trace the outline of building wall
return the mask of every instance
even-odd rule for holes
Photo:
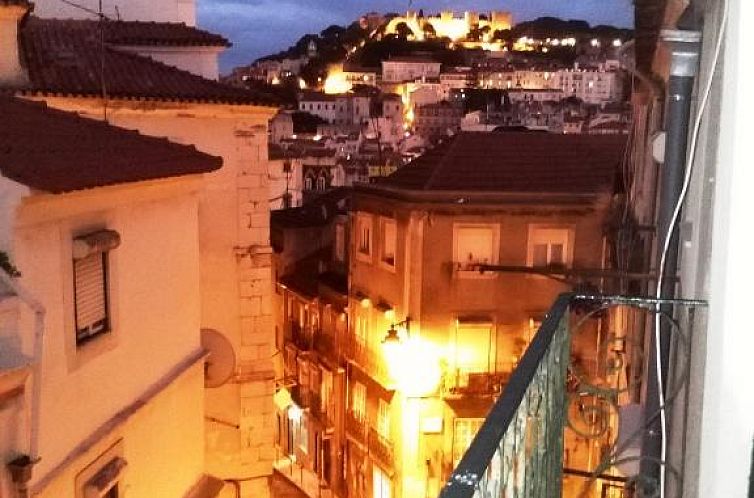
[[[195,0],[160,0],[156,2],[148,0],[130,0],[126,1],[110,0],[102,0],[103,13],[113,19],[153,21],[164,22],[183,22],[193,27],[196,23],[196,11]],[[99,7],[99,0],[81,0],[75,3],[81,8],[55,0],[39,0],[35,2],[34,13],[40,17],[53,18],[93,19]]]
[[[236,380],[219,388],[207,390],[205,412],[208,416],[239,425],[240,429],[213,422],[207,422],[207,471],[222,478],[260,478],[241,482],[243,496],[264,496],[268,491],[267,477],[272,473],[274,431],[272,397],[274,390],[272,356],[275,341],[271,305],[272,277],[269,235],[269,203],[267,157],[267,124],[275,109],[239,106],[109,102],[108,113],[110,123],[151,135],[166,137],[175,142],[195,145],[200,151],[223,157],[223,168],[206,176],[199,196],[199,235],[201,294],[201,327],[216,329],[230,339],[236,354]],[[48,105],[81,112],[96,118],[103,116],[98,102],[81,99],[48,99]]]
[[[74,477],[114,440],[123,439],[124,453],[131,470],[122,481],[130,496],[151,496],[156,489],[164,496],[183,496],[204,471],[203,438],[203,381],[198,330],[200,321],[196,193],[200,185],[196,179],[153,182],[133,186],[111,187],[57,196],[35,196],[24,200],[16,214],[14,240],[14,262],[23,275],[18,281],[46,307],[39,438],[40,462],[34,467],[33,486],[40,496],[74,496]],[[72,237],[80,231],[103,227],[114,229],[121,235],[121,245],[111,252],[109,277],[112,331],[77,348],[73,326],[71,250]],[[16,331],[21,337],[21,351],[30,356],[34,321],[29,310],[20,304]],[[177,375],[176,380],[165,387],[160,381]],[[22,445],[17,452],[29,451]],[[156,396],[147,395],[157,388]]]
[[[601,268],[603,253],[602,225],[610,202],[607,196],[594,200],[594,204],[569,207],[537,203],[536,207],[504,206],[486,206],[474,209],[446,205],[440,208],[425,208],[357,193],[355,197],[351,267],[351,328],[362,317],[370,317],[367,345],[380,357],[389,376],[394,372],[382,342],[391,323],[411,317],[408,342],[400,347],[409,347],[405,364],[410,372],[422,371],[425,379],[437,374],[439,385],[419,397],[411,390],[422,388],[401,380],[401,370],[393,380],[396,390],[391,402],[392,418],[391,433],[395,457],[394,496],[435,495],[452,467],[453,425],[456,418],[484,418],[494,398],[473,395],[459,399],[438,394],[443,370],[455,364],[456,318],[471,315],[491,317],[490,348],[481,354],[488,356],[490,372],[510,373],[525,348],[531,328],[530,319],[539,317],[548,310],[556,296],[569,287],[545,277],[505,273],[480,276],[475,271],[462,275],[453,270],[453,223],[496,224],[499,228],[499,264],[526,267],[528,248],[529,224],[566,226],[574,230],[573,266],[581,268]],[[394,270],[379,262],[380,217],[395,219],[397,224],[396,260]],[[372,259],[368,261],[358,254],[358,220],[361,212],[373,215]],[[375,306],[384,302],[393,307],[394,318],[387,317]],[[367,308],[354,293],[366,295],[371,302]],[[384,377],[372,367],[369,372],[377,381]],[[361,463],[348,461],[349,469]]]
[[[118,50],[132,52],[189,72],[196,75],[212,80],[219,80],[219,70],[218,55],[225,49],[222,47],[187,47],[119,46]]]

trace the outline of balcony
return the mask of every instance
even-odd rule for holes
[[[297,385],[292,388],[291,392],[291,396],[293,400],[297,406],[303,409],[311,407],[312,397],[311,392],[308,387],[299,385]]]
[[[658,459],[652,451],[657,435],[660,409],[645,407],[641,386],[651,382],[639,377],[648,360],[642,352],[644,327],[657,314],[659,305],[670,306],[674,312],[673,331],[676,335],[675,363],[664,377],[668,382],[666,404],[683,391],[688,372],[686,337],[679,324],[692,324],[696,315],[695,307],[705,306],[701,301],[663,300],[617,296],[590,296],[563,294],[557,299],[458,465],[453,469],[439,498],[505,497],[510,496],[540,497],[621,498],[658,495],[664,468],[665,489],[672,492],[666,496],[681,496],[682,472],[668,460]],[[685,417],[683,400],[674,406],[673,417]],[[675,448],[681,455],[685,448]]]
[[[392,383],[385,363],[382,359],[380,353],[367,346],[367,345],[357,340],[355,336],[349,336],[345,346],[345,354],[346,358],[360,366],[363,370],[384,387],[390,388]]]
[[[351,410],[347,410],[345,414],[345,425],[348,436],[361,443],[366,445],[366,421]]]
[[[502,387],[510,376],[510,374],[486,372],[450,372],[444,376],[443,383],[443,396],[447,399],[456,399],[468,396],[495,396],[500,394]]]
[[[386,437],[380,434],[377,430],[370,428],[368,434],[368,448],[370,455],[377,459],[384,465],[392,468],[393,464],[393,443]]]
[[[312,336],[306,328],[301,326],[297,321],[289,321],[289,336],[294,345],[301,351],[309,351],[312,347]]]

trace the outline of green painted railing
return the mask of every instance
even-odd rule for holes
[[[501,497],[552,498],[561,496],[563,460],[563,430],[566,418],[566,378],[570,352],[569,309],[570,295],[564,294],[557,299],[493,408],[465,454],[451,475],[441,493],[440,498],[497,498]]]

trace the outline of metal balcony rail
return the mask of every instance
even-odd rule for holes
[[[603,497],[654,496],[659,484],[655,474],[647,474],[641,464],[646,462],[664,466],[670,478],[667,489],[673,491],[666,496],[678,497],[683,475],[672,460],[661,462],[639,453],[642,437],[657,437],[651,424],[660,414],[648,413],[641,422],[634,414],[641,407],[641,377],[632,385],[633,372],[644,365],[642,336],[648,316],[658,316],[672,323],[676,360],[667,378],[666,411],[687,409],[680,394],[688,378],[688,338],[681,324],[692,328],[697,309],[707,305],[702,301],[656,299],[635,297],[562,294],[555,302],[469,447],[441,490],[440,498],[495,498],[512,497],[557,498],[563,496],[584,498]],[[672,305],[675,316],[661,310],[660,305]]]
[[[368,447],[369,453],[378,459],[384,465],[390,466],[392,469],[393,463],[393,443],[386,437],[381,434],[375,428],[370,428],[368,434]]]
[[[363,443],[366,443],[366,420],[351,410],[347,410],[345,416],[345,424],[347,432],[350,436]]]
[[[561,295],[553,306],[487,418],[441,492],[441,498],[455,498],[519,496],[552,498],[561,495],[561,472],[563,460],[563,423],[566,407],[565,381],[570,349],[568,318],[570,295]]]

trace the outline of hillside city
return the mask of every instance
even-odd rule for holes
[[[753,63],[745,55],[754,8],[741,0],[631,0],[632,28],[611,26],[567,16],[573,7],[551,0],[552,15],[540,16],[513,0],[459,12],[409,0],[407,12],[377,12],[378,1],[363,2],[364,13],[341,27],[323,12],[310,26],[328,26],[256,61],[228,35],[252,16],[265,23],[269,3],[216,0],[0,0],[0,498],[684,498],[753,496],[754,399],[744,386],[754,373],[747,287],[754,276],[750,260],[753,175],[743,117],[754,113],[754,97],[744,83]],[[228,33],[203,28],[211,12],[225,13]],[[292,0],[274,5],[282,19],[304,2]],[[229,49],[249,62],[223,71]],[[261,36],[282,37],[270,26]]]

